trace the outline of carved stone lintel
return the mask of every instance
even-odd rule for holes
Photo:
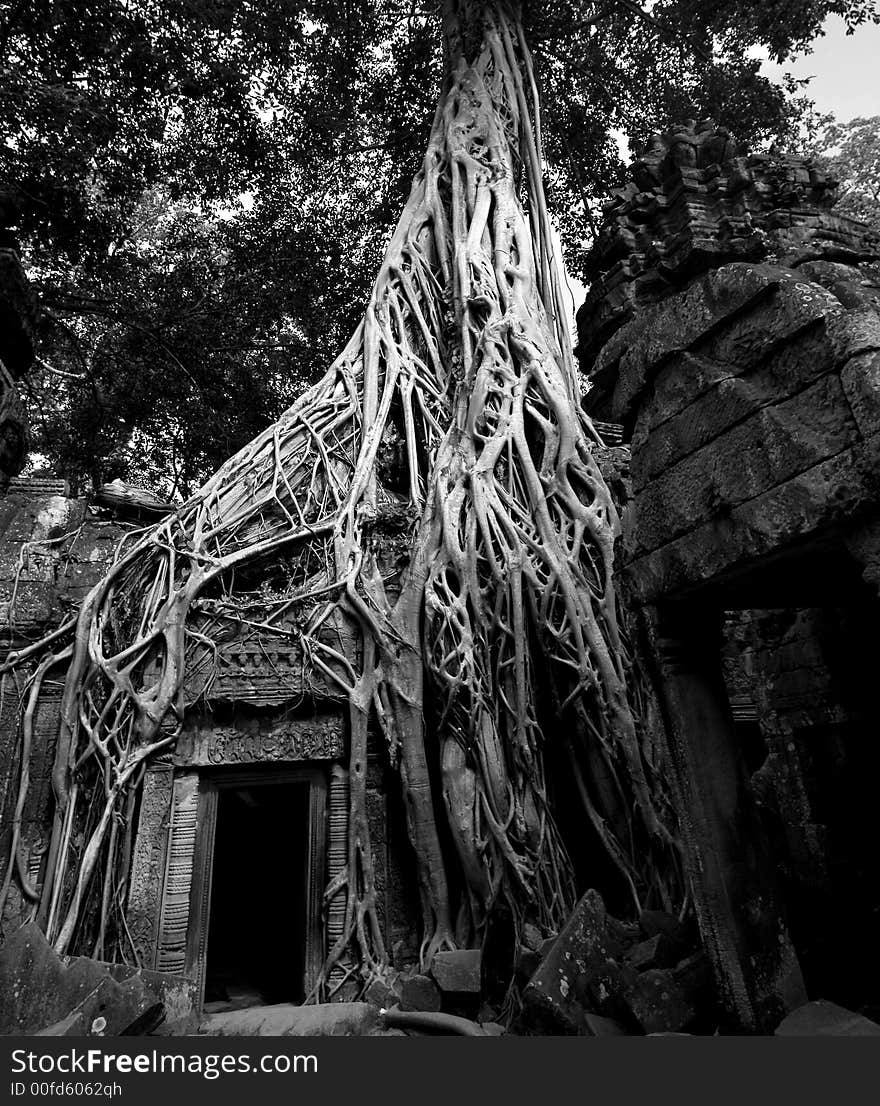
[[[326,715],[312,720],[293,719],[272,727],[243,729],[236,726],[205,728],[182,736],[175,752],[174,760],[177,765],[201,766],[338,759],[345,754],[345,733],[341,715]]]

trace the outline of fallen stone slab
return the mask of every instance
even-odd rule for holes
[[[578,981],[592,970],[608,961],[607,915],[601,896],[594,890],[588,890],[578,903],[570,918],[546,953],[545,958],[522,993],[527,1012],[534,1024],[544,1030],[579,1035],[590,1035]]]
[[[136,970],[81,957],[60,958],[36,923],[28,923],[12,934],[0,952],[0,1035],[35,1034],[52,1030],[51,1035],[113,1036],[125,1033],[150,1011],[153,1024],[156,1005],[164,1005],[160,992]]]
[[[370,1003],[330,1003],[298,1006],[291,1004],[282,1004],[222,1012],[210,1015],[199,1026],[199,1034],[213,1036],[362,1036],[371,1035],[381,1030],[379,1010]]]
[[[626,965],[620,965],[613,960],[608,960],[578,977],[575,986],[575,994],[585,1009],[602,1016],[627,1024],[633,1021],[627,998],[628,991],[634,985],[638,972]]]
[[[480,949],[462,949],[437,952],[431,964],[431,974],[443,993],[478,994],[481,989],[481,973],[482,955]]]
[[[826,1000],[814,1000],[791,1011],[775,1030],[775,1036],[880,1036],[880,1025],[857,1013]]]

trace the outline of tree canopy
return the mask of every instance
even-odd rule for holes
[[[400,0],[238,3],[179,0],[145,3],[6,0],[0,7],[0,115],[6,134],[0,183],[20,207],[19,236],[25,261],[45,309],[39,362],[28,382],[36,451],[80,490],[118,476],[183,498],[225,458],[281,412],[341,347],[359,316],[390,229],[422,153],[441,79],[440,6]],[[636,145],[674,119],[711,116],[745,142],[790,141],[811,108],[805,98],[762,77],[752,48],[762,47],[778,60],[807,47],[828,14],[842,14],[853,26],[877,15],[872,0],[778,0],[756,7],[745,0],[657,0],[648,13],[630,0],[591,3],[526,4],[525,19],[544,107],[543,132],[548,196],[574,275],[603,200],[623,177],[615,134],[625,132]]]
[[[866,222],[880,232],[880,116],[866,118],[857,117],[846,123],[832,123],[824,129],[815,145],[814,154],[822,159],[829,173],[839,182],[837,210]]]

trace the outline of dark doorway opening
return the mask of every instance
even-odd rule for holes
[[[289,1002],[298,1003],[305,999],[309,916],[310,834],[309,830],[310,788],[308,780],[277,783],[255,779],[218,782],[204,996],[206,1009],[224,1009]]]
[[[875,850],[875,782],[880,774],[880,746],[877,735],[876,684],[880,653],[876,630],[880,609],[875,593],[842,565],[833,577],[837,582],[832,605],[745,609],[725,617],[725,677],[749,784],[771,853],[788,924],[810,999],[827,999],[876,1020],[880,1015],[880,963],[867,952],[874,946],[880,915],[880,869]],[[741,705],[747,699],[753,707],[750,714]]]

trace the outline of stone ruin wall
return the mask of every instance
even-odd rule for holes
[[[84,501],[68,498],[64,481],[49,479],[13,479],[5,495],[0,498],[0,650],[19,649],[49,633],[78,604],[111,564],[117,542],[132,527],[115,520],[93,516]],[[48,847],[53,811],[51,772],[60,717],[61,681],[57,674],[45,684],[46,695],[36,714],[34,731],[35,743],[31,765],[31,784],[22,814],[22,837],[30,859],[29,875],[38,885],[41,863]],[[5,679],[0,712],[0,878],[5,875],[20,776],[19,723],[26,674]],[[5,930],[29,910],[13,880],[2,923]]]
[[[71,613],[111,565],[119,540],[143,524],[69,496],[64,480],[14,478],[0,502],[0,649],[17,649],[41,638]],[[174,751],[150,780],[144,802],[145,820],[150,822],[150,806],[159,803],[156,831],[160,840],[168,838],[172,769],[193,771],[225,765],[345,763],[345,724],[309,723],[290,716],[291,682],[296,682],[295,659],[275,647],[270,654],[258,643],[228,645],[211,692],[212,707],[194,710]],[[373,736],[370,742],[367,781],[367,800],[381,918],[394,965],[405,968],[418,960],[417,901],[402,808],[395,791],[384,744]],[[22,834],[32,884],[39,888],[42,862],[48,847],[54,807],[50,776],[59,725],[63,680],[59,669],[46,684],[35,722],[30,786],[22,814]],[[0,883],[5,876],[20,778],[19,729],[25,676],[7,679],[0,714]],[[161,897],[165,852],[144,868],[147,885],[132,888],[130,923],[147,967],[156,966],[157,896]],[[31,909],[13,878],[0,929],[0,940],[28,916]],[[164,805],[155,787],[168,777]]]
[[[621,585],[648,628],[680,790],[679,800],[704,936],[722,993],[743,1024],[766,1024],[799,993],[791,953],[758,970],[769,920],[779,919],[782,948],[790,941],[773,895],[735,871],[739,856],[769,854],[768,887],[778,881],[802,960],[847,959],[839,916],[847,910],[832,872],[849,863],[849,886],[868,878],[841,847],[841,794],[864,803],[857,765],[877,717],[869,697],[873,617],[880,556],[880,239],[867,226],[833,213],[834,185],[810,161],[779,155],[748,155],[725,131],[709,123],[685,125],[654,139],[633,167],[633,181],[606,207],[604,227],[589,258],[591,288],[578,317],[580,363],[591,384],[585,403],[592,416],[621,423],[631,451],[631,498],[625,508],[618,560]],[[838,947],[815,951],[820,927],[801,925],[809,912],[821,917]],[[753,921],[737,920],[721,900]],[[713,834],[721,851],[708,850]]]

